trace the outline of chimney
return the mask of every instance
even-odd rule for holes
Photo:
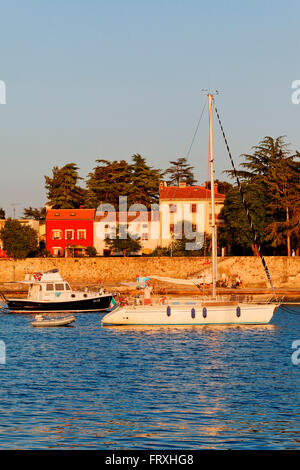
[[[179,182],[179,187],[181,188],[185,188],[186,186],[186,182]]]
[[[217,193],[218,191],[218,183],[215,183],[214,186],[214,192]]]
[[[165,187],[167,187],[167,182],[163,181],[160,181],[159,185],[159,189],[161,190]]]

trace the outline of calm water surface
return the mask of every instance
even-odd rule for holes
[[[0,339],[6,343],[6,365],[0,365],[0,449],[7,449],[193,449],[300,449],[300,367],[292,364],[292,342],[300,338],[300,310],[295,308],[289,312],[282,309],[277,310],[271,324],[263,327],[244,326],[220,327],[203,327],[103,328],[100,323],[101,315],[95,313],[78,315],[74,327],[41,329],[31,327],[29,316],[0,314]]]

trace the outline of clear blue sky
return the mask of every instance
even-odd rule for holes
[[[298,0],[205,1],[197,0],[25,0],[1,1],[0,56],[0,80],[5,81],[7,89],[7,105],[0,105],[0,206],[5,208],[8,216],[12,215],[12,203],[18,203],[16,216],[21,216],[25,206],[40,207],[46,202],[43,175],[50,175],[53,166],[74,162],[80,167],[80,175],[85,178],[95,165],[96,158],[129,160],[134,153],[141,153],[153,167],[167,168],[169,160],[186,155],[204,102],[203,88],[221,91],[216,99],[236,162],[266,135],[276,136],[285,134],[293,150],[300,149],[300,107],[291,103],[291,82],[300,78],[299,55],[300,4]],[[207,178],[207,117],[205,113],[189,159],[201,183]],[[215,144],[216,176],[224,180],[223,170],[231,167],[215,121]]]

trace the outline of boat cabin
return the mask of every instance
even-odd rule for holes
[[[42,301],[55,301],[59,302],[62,301],[88,298],[95,295],[95,293],[89,293],[86,291],[77,291],[72,290],[68,282],[63,279],[56,269],[42,273],[35,273],[31,275],[26,275],[24,283],[29,284],[28,299]]]

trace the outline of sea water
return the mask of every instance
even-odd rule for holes
[[[300,338],[300,307],[278,308],[269,326],[173,327],[101,327],[102,315],[97,313],[78,314],[74,326],[59,328],[35,328],[31,326],[32,317],[27,315],[0,313],[0,337],[2,355],[0,362],[0,449],[145,449],[149,450],[170,449],[296,449],[300,447],[300,366],[297,353],[297,342]]]

